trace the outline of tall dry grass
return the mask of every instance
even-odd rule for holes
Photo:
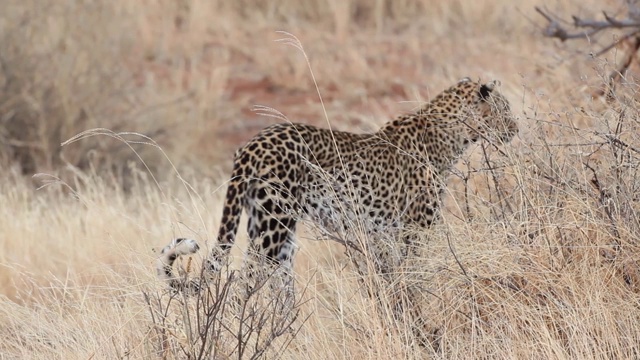
[[[500,151],[478,145],[459,163],[450,181],[442,222],[421,236],[420,253],[397,277],[419,290],[420,333],[394,318],[363,290],[359,275],[337,243],[316,240],[313,231],[300,231],[301,247],[296,263],[296,278],[302,302],[291,335],[278,336],[263,356],[269,358],[635,358],[640,356],[638,238],[637,204],[638,122],[635,70],[627,74],[627,83],[610,104],[591,97],[618,59],[615,51],[595,60],[585,55],[611,39],[610,33],[588,41],[560,44],[541,37],[533,7],[541,2],[461,1],[335,1],[321,2],[271,1],[117,1],[106,2],[8,1],[0,15],[0,141],[3,171],[0,177],[0,353],[2,358],[186,358],[206,343],[220,356],[237,357],[239,320],[231,307],[220,319],[227,327],[219,337],[197,337],[199,309],[193,299],[172,298],[156,279],[152,268],[157,249],[176,236],[190,236],[210,246],[219,220],[221,193],[233,148],[274,119],[260,118],[248,110],[255,104],[274,106],[293,120],[355,131],[372,129],[464,76],[500,79],[522,127],[517,139]],[[138,132],[153,138],[162,148],[97,135],[62,147],[60,143],[90,128],[106,128],[116,132]],[[555,11],[594,17],[604,8],[613,13],[623,8],[620,2],[546,2]],[[301,39],[327,109],[326,119],[302,54],[275,42],[277,30],[287,30]],[[381,300],[393,301],[393,286],[380,282]],[[124,134],[125,140],[147,142],[141,136]],[[243,243],[233,253],[238,267]],[[419,334],[428,342],[416,347]]]

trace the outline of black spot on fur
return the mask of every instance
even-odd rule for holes
[[[268,249],[271,245],[271,240],[270,236],[266,235],[267,236],[264,236],[262,244],[263,249]]]
[[[262,207],[267,214],[270,214],[273,210],[273,202],[271,199],[267,199],[262,205]]]
[[[272,235],[272,239],[274,244],[278,244],[281,243],[282,240],[284,240],[282,234],[278,232],[276,232]]]
[[[267,194],[265,188],[262,188],[258,189],[256,196],[257,199],[262,200],[266,198]]]
[[[275,231],[277,228],[279,224],[279,221],[277,219],[273,218],[269,220],[269,228],[271,231]]]
[[[260,228],[260,233],[266,233],[269,229],[269,223],[266,221],[265,221],[261,223]]]

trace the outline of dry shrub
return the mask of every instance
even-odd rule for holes
[[[203,289],[195,294],[168,292],[145,292],[144,297],[149,310],[152,329],[149,339],[157,355],[164,357],[201,359],[234,357],[253,359],[268,357],[278,358],[285,352],[304,324],[305,319],[299,318],[302,302],[283,287],[276,285],[281,281],[275,273],[266,274],[265,279],[249,288],[245,278],[236,271],[225,268],[224,274],[206,282],[202,276],[196,282]]]
[[[523,142],[517,142],[503,155],[492,154],[493,162],[471,161],[458,176],[471,174],[469,179],[460,179],[451,189],[454,197],[449,200],[445,222],[424,235],[423,257],[414,270],[423,272],[422,294],[425,323],[424,333],[430,340],[434,353],[460,359],[471,353],[477,358],[507,357],[524,358],[634,358],[640,355],[637,302],[640,297],[638,282],[640,224],[638,217],[638,188],[640,181],[637,170],[640,165],[639,139],[640,122],[634,85],[619,90],[615,105],[608,107],[593,104],[576,112],[561,112],[551,109],[529,129]]]

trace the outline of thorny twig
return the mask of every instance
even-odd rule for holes
[[[606,214],[611,226],[612,234],[616,239],[616,247],[620,247],[620,241],[621,237],[618,228],[616,219],[613,213],[615,205],[613,200],[612,195],[602,184],[598,177],[595,169],[587,163],[582,163],[586,168],[591,171],[593,176],[590,182],[591,184],[598,193],[598,200],[602,206],[605,213]]]

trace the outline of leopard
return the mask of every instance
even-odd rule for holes
[[[467,77],[460,80],[412,112],[400,115],[380,127],[376,132],[358,133],[328,129],[300,123],[286,122],[266,127],[235,152],[232,174],[227,187],[217,241],[204,263],[205,268],[212,273],[219,272],[235,242],[243,210],[248,214],[247,230],[250,242],[249,251],[265,259],[267,263],[290,270],[297,246],[295,232],[301,220],[310,219],[332,232],[345,231],[361,218],[367,234],[396,233],[404,227],[430,228],[440,217],[441,198],[446,188],[446,180],[462,154],[473,144],[483,140],[502,145],[509,143],[519,131],[508,100],[498,91],[499,81],[474,81]],[[198,248],[193,239],[170,243],[158,261],[158,273],[174,288],[180,287],[172,270],[173,262],[181,256],[195,253]],[[397,242],[412,242],[405,239]]]

